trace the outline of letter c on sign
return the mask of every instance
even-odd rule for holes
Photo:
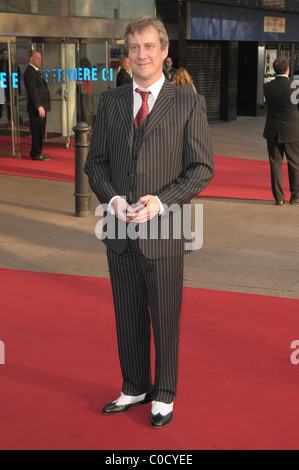
[[[107,81],[108,80],[113,81],[113,69],[111,68],[107,71],[106,67],[105,69],[104,67],[102,70],[102,79],[103,81]]]

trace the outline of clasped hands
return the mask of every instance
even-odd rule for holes
[[[159,201],[156,196],[151,195],[147,195],[139,198],[136,204],[130,205],[125,199],[121,197],[117,197],[112,201],[111,205],[115,213],[115,216],[124,222],[129,223],[133,221],[137,223],[141,223],[146,222],[150,220],[160,212],[160,206]]]

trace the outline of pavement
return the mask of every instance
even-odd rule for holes
[[[193,204],[203,204],[203,247],[185,256],[184,285],[199,288],[299,299],[299,206],[288,205],[277,206],[271,201],[200,198],[192,201]],[[100,218],[94,215],[85,218],[75,216],[74,184],[70,183],[24,177],[0,175],[0,205],[1,221],[0,244],[0,268],[100,277],[109,277],[104,244],[95,237],[95,228]],[[219,155],[260,160],[267,160],[266,142],[262,137],[264,117],[250,118],[229,122],[221,122],[210,124],[214,153]],[[92,215],[98,204],[94,195],[92,201]]]

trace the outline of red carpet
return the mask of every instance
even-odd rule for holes
[[[52,160],[42,162],[38,161],[34,161],[30,159],[31,140],[28,138],[21,138],[21,150],[22,158],[0,157],[0,174],[30,177],[37,178],[58,180],[59,181],[74,182],[75,168],[74,158],[75,152],[75,148],[55,147],[44,145],[43,153],[48,155]],[[2,135],[0,145],[7,138]]]
[[[219,156],[215,156],[215,174],[213,180],[200,196],[209,197],[261,200],[273,200],[270,182],[270,171],[268,162]],[[0,173],[21,176],[50,179],[70,182],[74,182],[74,176],[75,172],[74,161],[75,148],[67,148],[44,147],[44,152],[50,156],[53,160],[45,162],[35,162],[29,159],[30,147],[30,138],[22,140],[22,159],[17,159],[4,157],[0,157]],[[286,199],[287,201],[291,197],[288,188],[287,163],[283,164],[283,177]]]
[[[269,162],[237,158],[219,156],[215,156],[215,173],[211,182],[205,190],[199,195],[205,197],[230,198],[238,199],[267,200],[273,201],[273,197],[271,189],[270,170]],[[283,163],[282,170],[284,189],[286,200],[290,199],[289,185],[288,180],[287,163]]]
[[[4,342],[6,363],[0,366],[0,449],[151,449],[188,450],[205,449],[298,449],[299,436],[298,421],[299,365],[293,365],[290,360],[292,341],[299,339],[299,300],[185,288],[181,328],[179,385],[173,423],[161,431],[152,429],[149,424],[150,405],[138,406],[119,416],[105,416],[100,413],[102,406],[118,395],[121,379],[118,362],[111,293],[109,279],[19,271],[0,269],[1,297],[0,340]]]

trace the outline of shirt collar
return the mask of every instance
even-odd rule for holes
[[[33,67],[36,71],[39,71],[39,68],[35,66],[31,63],[28,64]]]
[[[154,98],[156,100],[163,85],[165,80],[165,77],[163,73],[161,77],[161,78],[153,84],[147,88],[143,88],[138,85],[133,78],[133,89],[135,93],[135,89],[138,88],[142,91],[150,91]]]

